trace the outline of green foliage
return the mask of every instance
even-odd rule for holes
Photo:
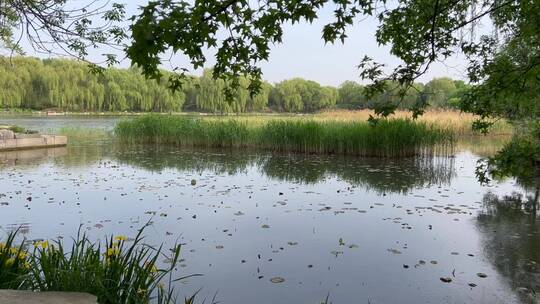
[[[251,96],[249,91],[247,78],[240,78],[240,86],[233,92],[232,99],[228,100],[224,89],[229,85],[222,79],[213,79],[212,70],[205,69],[201,77],[191,76],[184,81],[182,89],[174,92],[168,89],[165,79],[159,82],[144,79],[137,69],[109,69],[98,75],[90,73],[85,65],[71,60],[54,59],[42,60],[25,57],[17,57],[10,59],[0,57],[0,108],[17,109],[17,108],[38,110],[51,109],[80,112],[121,112],[125,111],[140,112],[166,112],[197,111],[223,114],[253,112],[263,112],[270,109],[280,112],[313,112],[338,106],[352,108],[372,108],[378,104],[394,105],[399,103],[400,99],[394,83],[388,81],[388,89],[375,97],[368,100],[364,95],[364,87],[354,82],[345,82],[339,89],[320,85],[316,82],[297,78],[283,81],[273,86],[266,82],[262,83],[258,94]],[[411,87],[403,98],[402,105],[414,104],[422,96],[423,86],[419,83]],[[443,100],[437,106],[448,107],[449,96],[443,94]]]
[[[18,246],[14,243],[17,231],[13,233],[9,234],[5,242],[0,242],[0,289],[16,289],[21,286],[29,271],[30,266],[27,259],[27,253],[22,244]]]
[[[52,54],[58,52],[86,61],[89,49],[106,46],[119,49],[123,41],[127,37],[125,28],[120,25],[125,16],[124,4],[109,2],[104,4],[93,1],[74,5],[66,0],[51,0],[29,1],[8,0],[0,2],[0,49],[7,49],[13,54],[23,54],[24,52],[20,44],[24,37],[35,51]],[[102,53],[103,62],[110,66],[118,62],[116,53]],[[88,63],[93,71],[100,72],[103,68],[93,63]]]
[[[364,94],[364,90],[363,86],[353,81],[346,81],[340,85],[338,89],[338,96],[337,105],[340,107],[354,109],[362,109],[368,107],[368,101]]]
[[[448,99],[456,94],[457,90],[456,86],[453,80],[447,77],[441,78],[436,78],[427,83],[424,88],[424,93],[427,97],[427,102],[431,105],[436,106],[440,106],[448,104]]]
[[[26,131],[26,129],[22,127],[18,126],[9,126],[11,127],[7,128],[15,133],[25,133]]]
[[[479,178],[482,182],[489,182],[491,176],[498,179],[508,176],[512,176],[517,177],[520,182],[526,186],[538,185],[538,179],[540,175],[540,121],[530,122],[528,126],[522,127],[521,132],[515,135],[510,142],[503,147],[495,156],[482,160],[477,168],[476,173]]]
[[[324,87],[313,81],[306,80],[299,78],[292,79],[283,81],[275,85],[272,101],[272,106],[280,111],[289,112],[313,112],[321,109],[328,108],[336,104],[338,96],[338,92],[335,88],[329,87]]]
[[[397,157],[428,153],[436,146],[440,144],[449,144],[453,142],[453,136],[451,132],[423,123],[400,119],[384,120],[374,127],[365,122],[349,122],[298,120],[271,120],[255,124],[232,119],[201,119],[178,116],[147,115],[136,119],[119,122],[115,129],[116,136],[123,142],[172,144],[184,146],[235,148],[249,147],[260,148],[272,151],[329,154],[341,154],[384,157]]]
[[[116,69],[109,69],[98,75],[89,73],[88,68],[83,64],[71,60],[53,59],[42,60],[24,57],[4,58],[0,57],[0,108],[10,108],[43,109],[52,108],[70,111],[146,111],[181,111],[185,98],[183,92],[172,92],[166,89],[166,84],[147,80],[135,69],[124,70]]]
[[[33,251],[28,251],[22,244],[18,247],[12,247],[18,231],[9,233],[6,243],[2,243],[0,250],[0,288],[25,289],[36,291],[60,291],[85,292],[96,295],[100,304],[142,303],[176,303],[173,282],[182,278],[173,280],[171,276],[180,255],[180,246],[175,246],[171,251],[171,256],[167,257],[162,247],[157,248],[144,244],[142,234],[144,228],[139,230],[133,241],[124,236],[109,237],[104,244],[91,242],[84,234],[79,234],[68,251],[61,240],[51,243],[47,241],[36,242],[33,246]],[[164,267],[160,267],[158,261],[164,257],[170,262]],[[194,296],[184,302],[193,304]]]
[[[112,132],[104,129],[96,128],[69,127],[64,127],[59,129],[57,133],[61,135],[67,136],[70,144],[77,143],[86,142],[90,142],[95,143],[99,141],[103,141],[107,140],[112,139]]]

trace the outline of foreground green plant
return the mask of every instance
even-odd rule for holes
[[[429,124],[405,119],[382,120],[374,127],[365,122],[297,120],[284,120],[278,119],[255,123],[231,119],[206,119],[176,116],[147,115],[131,120],[118,122],[114,133],[123,142],[169,144],[184,146],[231,148],[242,148],[249,147],[260,148],[272,151],[329,154],[343,154],[364,156],[391,157],[407,156],[430,153],[438,145],[447,145],[453,143],[454,138],[452,132]]]
[[[0,242],[0,289],[15,289],[19,288],[29,271],[30,265],[27,260],[28,256],[26,251],[22,245],[16,246],[14,242],[17,231],[9,234],[5,242]]]
[[[522,185],[538,189],[540,189],[540,122],[536,121],[526,123],[521,129],[519,133],[515,134],[509,142],[503,146],[503,148],[491,157],[480,160],[476,170],[476,174],[479,180],[483,183],[489,182],[490,178],[501,179],[511,176],[515,177]]]
[[[33,244],[33,249],[30,253],[25,250],[23,245],[12,247],[17,231],[10,233],[4,246],[0,251],[0,288],[19,289],[25,289],[37,291],[55,291],[86,292],[97,296],[99,304],[148,303],[157,303],[161,304],[176,303],[176,294],[172,283],[185,278],[172,279],[172,274],[180,255],[180,246],[175,246],[170,256],[166,256],[161,246],[157,248],[144,244],[142,235],[143,227],[132,241],[124,236],[109,237],[104,244],[91,242],[85,234],[79,234],[68,251],[60,239],[54,242],[44,241]],[[159,267],[158,258],[165,258],[168,262],[167,267]],[[185,303],[194,303],[195,296],[185,299]]]

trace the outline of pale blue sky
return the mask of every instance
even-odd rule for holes
[[[390,55],[388,47],[378,46],[375,40],[374,34],[376,29],[376,22],[371,19],[360,21],[350,28],[348,33],[349,37],[344,44],[325,45],[321,37],[321,31],[324,25],[332,19],[332,9],[329,7],[322,10],[317,21],[312,24],[303,23],[294,25],[286,25],[284,32],[283,43],[272,48],[269,61],[261,64],[264,79],[273,83],[286,79],[297,77],[314,80],[322,84],[336,86],[347,80],[360,81],[357,66],[365,54],[379,62],[387,64],[391,67],[396,65],[400,62],[394,56]],[[463,59],[455,57],[450,59],[443,63],[435,64],[419,81],[426,82],[435,77],[447,76],[460,79],[464,78],[465,63]],[[191,68],[186,58],[181,55],[175,55],[170,63],[166,63],[162,66],[167,69],[177,66]],[[146,0],[127,1],[127,15],[130,16],[138,12],[138,6],[145,4]],[[207,53],[207,67],[211,67],[214,62],[213,53],[210,49]],[[103,53],[103,50],[92,50],[91,55]],[[122,66],[129,66],[129,60],[122,61]],[[27,54],[36,55],[31,49],[27,48]],[[195,74],[200,74],[200,70],[191,72]],[[42,54],[38,57],[47,57]]]

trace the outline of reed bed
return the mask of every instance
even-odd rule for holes
[[[382,120],[375,126],[371,126],[365,121],[322,121],[309,118],[253,120],[230,118],[199,118],[179,116],[149,115],[117,123],[115,134],[122,142],[168,144],[191,147],[220,148],[259,148],[272,151],[326,154],[339,154],[382,157],[397,157],[428,154],[437,146],[453,144],[454,136],[451,131],[422,122],[417,122],[404,118]]]
[[[56,134],[67,136],[69,140],[69,143],[79,143],[89,141],[93,142],[98,141],[102,141],[107,140],[112,138],[112,132],[101,128],[93,128],[71,127],[62,127],[57,132],[53,131],[50,133],[58,133]]]
[[[418,121],[437,126],[452,131],[456,136],[470,135],[474,135],[478,133],[472,130],[472,124],[478,117],[468,113],[464,113],[456,110],[430,109],[417,119]],[[374,115],[373,110],[358,110],[354,111],[348,110],[329,110],[315,114],[314,117],[317,120],[352,121],[364,121],[368,119],[370,115]],[[513,128],[511,124],[503,120],[499,120],[491,127],[489,135],[509,135],[513,134]],[[395,118],[412,119],[411,113],[407,111],[398,111],[391,117]]]

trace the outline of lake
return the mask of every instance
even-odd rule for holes
[[[181,281],[178,286],[182,295],[190,295],[200,289],[200,295],[209,301],[214,296],[221,303],[319,303],[327,297],[334,303],[539,303],[534,293],[540,286],[540,224],[535,216],[522,208],[522,201],[534,193],[528,192],[511,179],[483,187],[477,182],[474,171],[479,156],[466,148],[461,148],[452,155],[394,160],[331,156],[271,154],[247,150],[198,150],[153,146],[124,146],[108,141],[97,143],[80,142],[61,148],[0,153],[0,225],[3,233],[21,226],[26,239],[63,238],[67,242],[80,228],[94,240],[112,234],[135,235],[138,229],[151,220],[151,225],[145,230],[146,242],[171,247],[176,241],[182,244],[182,258],[176,275],[203,274]],[[111,130],[118,117],[0,117],[0,124],[14,124],[43,131],[55,130],[62,127],[97,127]]]

